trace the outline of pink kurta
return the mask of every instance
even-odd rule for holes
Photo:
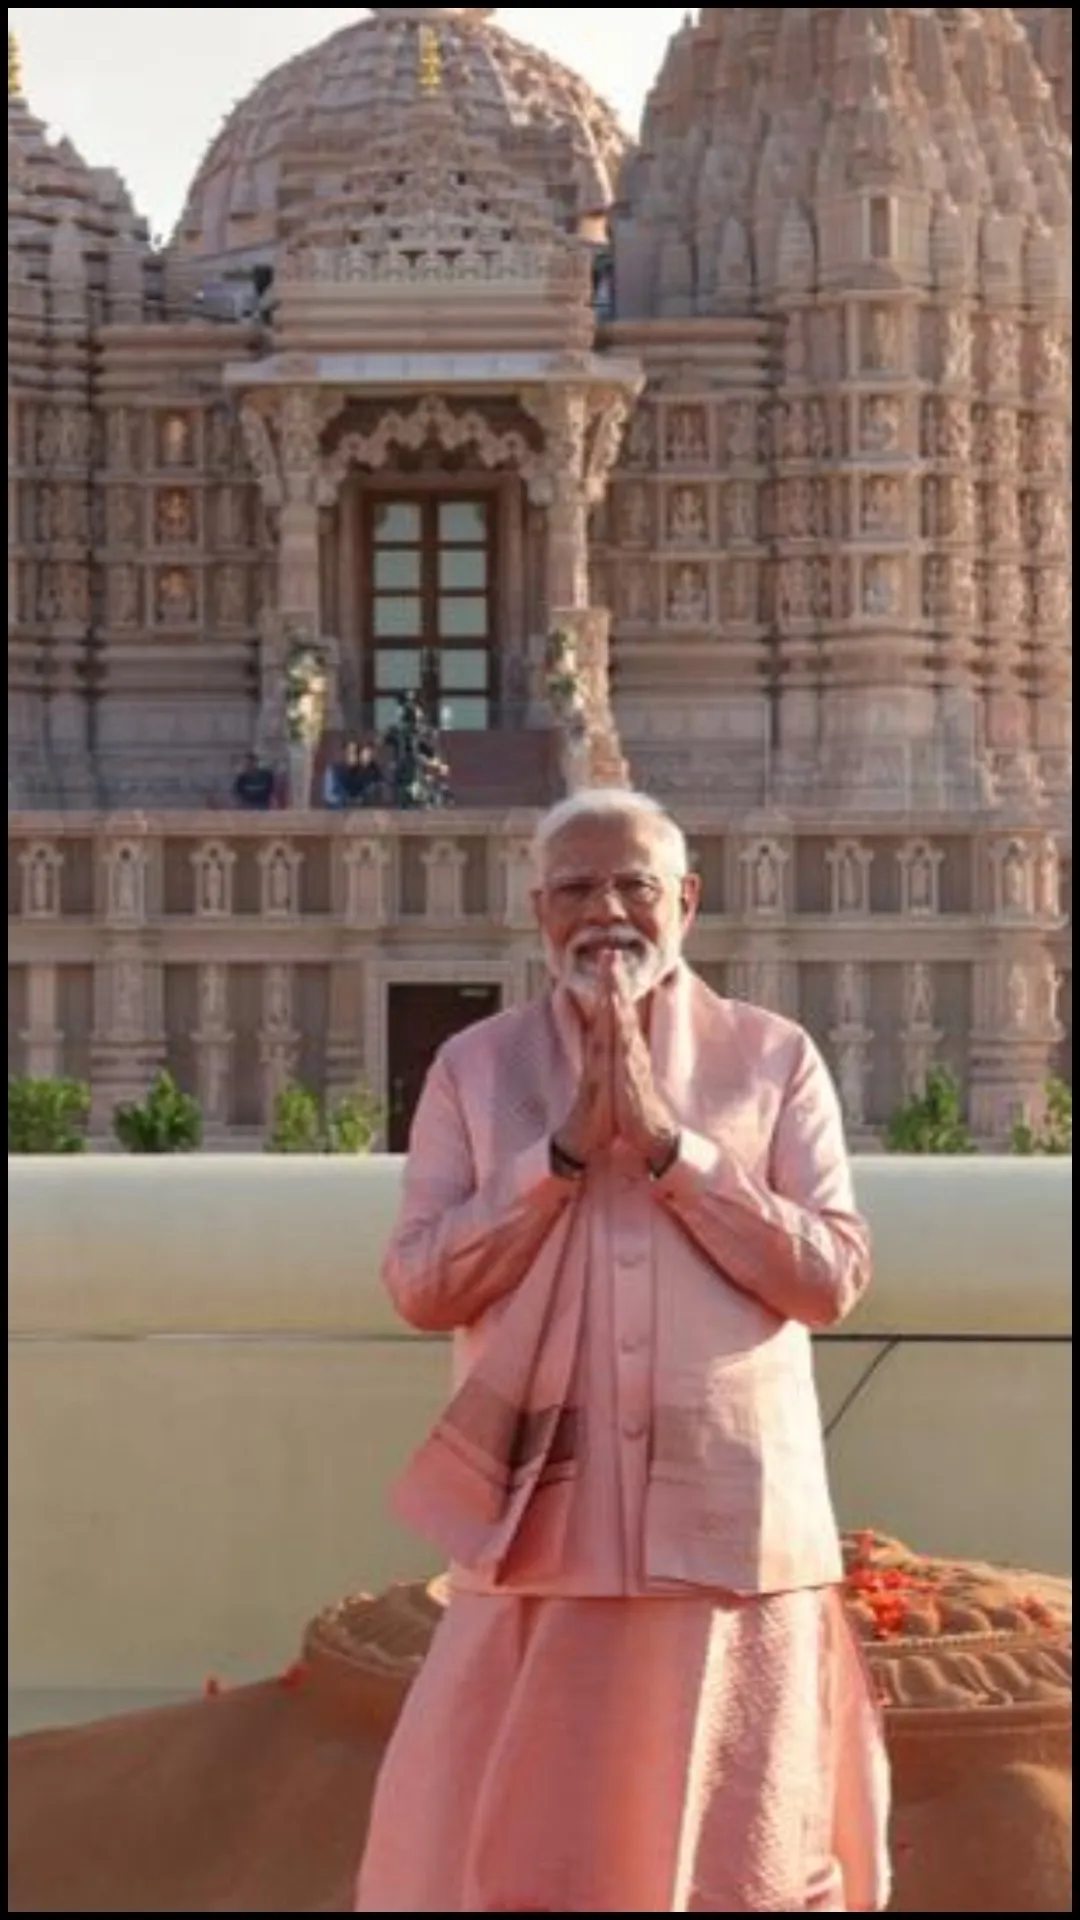
[[[830,1574],[835,1535],[813,1446],[790,1446],[799,1419],[782,1415],[778,1431],[786,1483],[776,1494],[756,1440],[730,1435],[732,1549],[687,1546],[687,1566],[732,1569],[723,1578],[659,1577],[645,1565],[658,1431],[657,1385],[698,1364],[674,1335],[689,1322],[699,1273],[729,1317],[702,1330],[705,1363],[732,1349],[708,1390],[747,1418],[770,1421],[776,1386],[739,1400],[747,1354],[766,1381],[787,1376],[790,1404],[804,1409],[809,1350],[805,1330],[728,1285],[621,1149],[616,1149],[583,1198],[587,1276],[570,1399],[584,1413],[573,1480],[534,1494],[499,1568],[456,1566],[450,1607],[396,1731],[376,1796],[355,1910],[400,1912],[567,1911],[878,1911],[887,1903],[887,1783],[879,1719]],[[419,1291],[435,1300],[441,1260],[417,1242],[418,1221],[435,1207],[447,1273],[459,1284],[475,1251],[486,1286],[502,1261],[505,1298],[515,1286],[508,1250],[530,1222],[560,1209],[540,1153],[521,1155],[516,1179],[531,1191],[501,1188],[498,1257],[482,1261],[484,1231],[474,1196],[513,1141],[512,1107],[531,1108],[519,1041],[510,1027],[519,1063],[505,1114],[491,1111],[490,1089],[507,1076],[468,1072],[469,1056],[451,1059],[452,1101],[436,1067],[414,1137],[411,1186],[387,1272],[393,1292],[414,1321]],[[463,1239],[446,1226],[461,1109],[470,1168]],[[458,1378],[474,1369],[499,1307],[489,1301],[459,1339]],[[684,1446],[690,1409],[667,1384],[666,1423]],[[667,1190],[697,1205],[692,1169]],[[558,1045],[572,1055],[574,1032],[556,1006]],[[473,1059],[483,1059],[484,1027],[467,1035]],[[445,1325],[450,1309],[441,1295],[426,1317]],[[828,1170],[841,1234],[844,1194]],[[775,1543],[754,1562],[747,1543],[760,1537]],[[692,1136],[689,1156],[707,1159],[709,1142]],[[523,1041],[552,1045],[551,1025]],[[753,1514],[770,1502],[767,1537]],[[680,1564],[668,1541],[660,1563]],[[483,1121],[471,1122],[470,1086]],[[561,1524],[548,1524],[554,1498]]]

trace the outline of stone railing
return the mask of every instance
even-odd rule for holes
[[[354,1163],[208,1156],[194,1160],[9,1161],[10,1373],[10,1685],[17,1691],[110,1699],[197,1688],[210,1672],[237,1679],[270,1671],[290,1657],[304,1620],[343,1592],[433,1570],[433,1554],[387,1518],[387,1486],[431,1419],[449,1383],[446,1342],[415,1337],[397,1322],[378,1282],[378,1265],[398,1196],[401,1162],[385,1157]],[[852,1323],[818,1343],[819,1378],[839,1514],[844,1525],[871,1525],[933,1550],[1065,1572],[1069,1567],[1071,1165],[1065,1162],[864,1160],[857,1167],[859,1198],[875,1230],[877,1285]]]
[[[385,1106],[396,1070],[387,1053],[394,990],[457,981],[496,989],[503,1006],[529,998],[543,978],[532,921],[530,839],[537,813],[461,807],[438,813],[9,814],[9,1072],[75,1075],[93,1085],[95,1134],[106,1134],[114,1102],[139,1095],[162,1065],[202,1100],[210,1140],[257,1138],[284,1078],[299,1073],[317,1089],[342,1090],[363,1074]],[[981,1141],[1005,1142],[1018,1106],[1036,1104],[1048,1073],[1062,1068],[1071,1044],[1071,950],[1058,855],[1039,838],[1005,837],[987,850],[943,831],[940,844],[900,834],[840,838],[775,820],[728,831],[705,812],[685,816],[704,897],[689,953],[711,986],[803,1020],[823,1047],[837,1076],[853,1141],[867,1146],[935,1058],[969,1078],[974,1128]]]

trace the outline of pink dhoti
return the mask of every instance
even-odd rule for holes
[[[886,1761],[878,1711],[839,1597],[834,1590],[806,1590],[762,1599],[721,1601],[713,1596],[591,1599],[460,1593],[454,1597],[404,1709],[381,1772],[357,1893],[358,1912],[842,1912],[883,1910],[888,1900]]]

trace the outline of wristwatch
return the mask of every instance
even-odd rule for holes
[[[571,1181],[579,1181],[583,1179],[587,1170],[585,1163],[566,1153],[553,1138],[549,1145],[549,1159],[551,1172],[556,1176]]]
[[[675,1131],[656,1158],[648,1163],[648,1170],[652,1180],[660,1180],[671,1170],[679,1156],[681,1142],[679,1133]]]

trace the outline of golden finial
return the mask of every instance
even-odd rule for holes
[[[9,99],[22,98],[23,88],[21,63],[17,36],[9,29],[8,38],[8,75]]]
[[[443,76],[441,48],[435,31],[429,24],[421,24],[418,34],[418,78],[420,90],[428,96],[441,92]]]

